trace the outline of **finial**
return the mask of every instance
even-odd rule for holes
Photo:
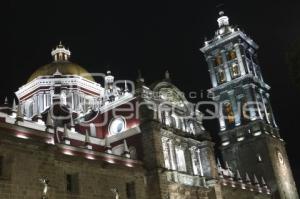
[[[137,81],[138,83],[143,84],[144,82],[144,78],[142,77],[142,73],[140,69],[138,69],[138,76]]]
[[[109,69],[107,72],[107,75],[111,75],[111,71]]]
[[[70,118],[70,130],[73,132],[75,132],[75,126],[74,121],[71,113]]]
[[[63,139],[64,137],[64,139],[69,137],[68,134],[67,124],[64,124]]]
[[[9,104],[8,103],[8,97],[6,95],[4,102],[5,105]]]
[[[17,108],[15,98],[13,98],[12,111],[15,112]]]
[[[261,177],[262,186],[266,186],[266,183],[263,177]]]
[[[262,191],[261,185],[260,185],[258,180],[255,174],[254,175],[254,184],[256,187],[256,192],[257,190],[260,194]]]
[[[254,182],[253,180],[254,185],[255,185],[259,184],[258,180],[255,174],[254,175]]]
[[[125,79],[124,86],[124,92],[128,92],[129,90],[128,91],[127,81]]]
[[[239,170],[237,170],[236,175],[236,177],[237,181],[242,182],[242,180]]]
[[[251,183],[251,181],[249,176],[247,172],[246,173],[245,181],[249,186]]]
[[[20,103],[19,104],[17,110],[17,119],[18,121],[23,120],[24,114],[23,116],[22,107]]]
[[[130,158],[130,154],[126,139],[124,139],[124,155],[126,158]]]
[[[165,73],[165,78],[166,80],[170,80],[170,74],[168,70],[166,70]]]
[[[225,169],[229,169],[229,166],[227,161],[225,161]]]
[[[86,130],[85,135],[85,145],[88,145],[90,143],[90,139],[89,135],[88,130]]]
[[[112,154],[112,151],[110,143],[107,136],[105,138],[105,148],[106,148],[105,152],[109,154]]]
[[[221,167],[220,159],[218,157],[217,159],[217,166],[220,167]]]

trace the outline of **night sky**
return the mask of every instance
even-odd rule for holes
[[[80,64],[90,72],[104,72],[109,68],[117,79],[130,79],[135,80],[137,76],[137,70],[141,69],[147,84],[162,79],[165,70],[169,70],[174,84],[184,91],[204,91],[211,87],[208,70],[203,56],[199,50],[206,36],[209,40],[217,28],[217,4],[224,3],[224,11],[230,18],[231,24],[237,25],[255,40],[260,46],[259,59],[265,81],[271,86],[271,101],[277,122],[280,127],[282,137],[286,140],[288,153],[297,184],[300,185],[300,159],[297,153],[299,126],[299,114],[300,91],[292,84],[286,60],[286,53],[290,47],[300,36],[300,0],[296,3],[278,2],[273,1],[262,3],[262,0],[242,1],[180,1],[161,2],[147,1],[53,1],[10,1],[7,17],[8,22],[0,29],[6,33],[8,37],[2,37],[2,50],[4,51],[1,66],[2,72],[0,96],[3,101],[5,96],[9,96],[11,101],[14,92],[25,83],[31,74],[39,67],[52,61],[50,53],[60,40],[72,51],[71,61]],[[215,121],[206,123],[208,129],[215,135],[219,126]]]

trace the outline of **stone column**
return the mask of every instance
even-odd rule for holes
[[[199,166],[199,173],[202,178],[204,175],[202,164],[201,155],[200,149],[197,149],[197,154]]]
[[[169,148],[168,142],[168,138],[163,137],[162,140],[162,145],[163,149],[164,159],[165,168],[170,169],[171,169],[170,155],[169,152],[170,151]]]
[[[231,76],[228,65],[227,61],[226,54],[225,50],[221,50],[222,60],[226,76],[226,78],[227,82],[231,81]]]
[[[234,94],[234,90],[230,90],[229,92],[228,90],[228,95],[229,95],[232,107],[232,110],[234,114],[235,120],[235,126],[239,126],[241,124],[241,120],[240,115],[238,112],[238,109],[235,95]]]
[[[265,99],[263,95],[261,88],[259,91],[260,96],[262,100],[264,112],[266,117],[267,122],[270,124],[271,124],[270,119],[269,121],[268,113],[265,103]]]
[[[215,87],[217,86],[216,74],[214,69],[212,57],[211,56],[207,56],[206,59],[206,60],[208,64],[210,76],[211,78],[212,86]]]
[[[255,103],[258,105],[256,106],[257,108],[260,119],[263,119],[263,117],[261,113],[260,105],[258,104],[263,103],[262,101],[258,101],[257,94],[258,96],[258,92],[256,92],[255,87],[256,86],[252,86],[252,89],[251,90],[254,97]]]
[[[272,117],[272,122],[275,128],[276,127],[277,129],[278,126],[275,120],[274,113],[273,115],[273,110],[271,104],[270,103],[269,96],[267,93],[267,98],[266,99],[269,105],[271,117]]]
[[[241,74],[241,76],[246,74],[244,63],[242,58],[240,48],[241,44],[240,43],[236,43],[235,45],[234,43],[234,47],[236,54],[238,62],[238,64]]]
[[[226,130],[226,126],[224,117],[223,108],[224,102],[220,102],[219,105],[219,120],[220,130],[222,131]]]
[[[171,168],[173,170],[177,170],[177,166],[176,159],[175,154],[176,156],[175,152],[175,148],[173,142],[174,141],[170,139],[168,142],[169,146],[169,151],[170,149],[169,155],[170,153]]]
[[[196,155],[196,147],[192,146],[194,147],[192,147],[188,150],[190,150],[191,157],[190,155],[192,162],[193,174],[195,175],[199,175],[199,170],[198,166],[197,162],[198,164],[198,159]]]
[[[249,107],[250,116],[250,120],[255,120],[257,117],[255,110],[255,100],[253,95],[251,91],[252,87],[249,85],[244,85],[243,87],[245,91],[247,102],[247,103],[251,103],[246,107]]]

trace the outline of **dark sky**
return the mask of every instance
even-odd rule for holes
[[[198,49],[203,45],[204,37],[211,38],[217,27],[217,11],[216,7],[220,2],[225,3],[224,11],[230,18],[231,24],[237,25],[249,35],[260,45],[259,58],[265,81],[272,87],[271,94],[271,101],[275,116],[280,127],[282,137],[286,140],[288,152],[297,183],[300,184],[300,160],[297,147],[298,143],[297,136],[299,132],[299,90],[296,90],[289,77],[288,67],[285,61],[285,54],[291,44],[300,37],[300,0],[296,3],[288,3],[288,1],[272,1],[266,2],[261,0],[243,1],[174,1],[167,2],[143,1],[54,1],[10,1],[7,15],[8,23],[0,29],[9,35],[2,38],[2,50],[4,50],[1,68],[8,71],[0,79],[2,99],[7,95],[11,97],[13,92],[19,87],[25,83],[32,72],[39,67],[51,61],[50,51],[61,40],[72,52],[71,60],[83,66],[90,72],[105,72],[108,65],[117,78],[135,79],[138,69],[142,69],[143,75],[148,83],[161,79],[166,69],[170,71],[174,83],[185,92],[206,90],[211,86],[207,66],[202,55]],[[217,123],[208,126],[213,134],[217,133],[216,127]]]

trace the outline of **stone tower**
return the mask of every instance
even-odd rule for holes
[[[261,72],[260,66],[257,59],[257,55],[258,45],[248,36],[243,32],[237,28],[232,27],[229,22],[229,18],[221,11],[217,21],[219,27],[211,41],[205,41],[205,45],[201,49],[207,61],[213,89],[208,90],[213,94],[213,100],[218,103],[218,109],[220,130],[219,134],[221,141],[221,145],[220,149],[224,160],[228,162],[233,171],[237,169],[242,172],[252,172],[264,177],[271,189],[274,198],[298,199],[297,191],[291,170],[285,147],[285,143],[280,136],[278,127],[274,118],[268,92],[270,88],[264,81]]]

